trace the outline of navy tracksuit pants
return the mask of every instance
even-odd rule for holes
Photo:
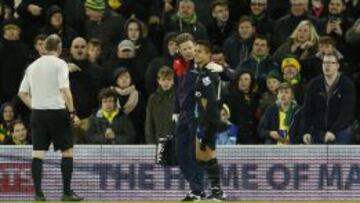
[[[195,140],[196,124],[195,119],[182,119],[180,115],[179,121],[177,125],[176,131],[177,141],[177,147],[178,163],[181,170],[185,178],[189,183],[191,191],[197,193],[204,191],[204,173],[203,169],[196,160],[195,149]]]

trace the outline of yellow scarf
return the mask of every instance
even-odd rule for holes
[[[118,113],[118,110],[112,112],[108,112],[102,111],[102,113],[106,120],[110,123],[112,123],[113,120]]]

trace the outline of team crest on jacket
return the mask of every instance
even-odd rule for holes
[[[209,77],[204,77],[202,80],[204,86],[207,86],[211,84],[211,81]]]

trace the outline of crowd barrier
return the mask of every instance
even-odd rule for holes
[[[360,146],[332,146],[320,145],[318,146],[226,146],[218,148],[218,156],[221,172],[221,182],[230,200],[360,200]],[[168,168],[155,165],[155,146],[87,146],[75,146],[74,173],[72,183],[74,190],[88,200],[177,200],[182,198],[189,189],[187,184],[182,177],[177,167]],[[33,200],[33,191],[31,175],[31,146],[0,146],[0,200]],[[48,199],[59,199],[61,195],[62,182],[60,168],[60,153],[50,151],[44,162],[43,190]]]

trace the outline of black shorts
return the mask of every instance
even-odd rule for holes
[[[53,141],[55,151],[59,150],[64,151],[68,149],[73,147],[73,137],[71,131],[71,126],[69,113],[64,109],[59,110],[32,110],[30,121],[30,124],[32,132],[32,136],[33,150],[48,150],[51,143]]]
[[[207,127],[203,127],[204,133],[202,136],[199,136],[199,134],[197,134],[198,139],[205,141],[205,145],[209,147],[211,150],[215,150],[216,148],[216,136],[218,129],[217,124],[209,124],[205,126]]]

